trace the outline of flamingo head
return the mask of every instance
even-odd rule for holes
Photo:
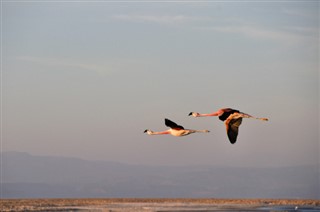
[[[150,135],[154,132],[148,129],[147,129],[143,132],[149,134]]]
[[[198,117],[200,114],[196,112],[195,112],[191,112],[188,114],[189,116]]]

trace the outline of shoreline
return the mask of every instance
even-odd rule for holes
[[[182,198],[52,198],[48,199],[44,198],[45,199],[0,199],[1,207],[1,211],[43,211],[47,210],[54,211],[66,211],[64,210],[73,211],[175,211],[188,210],[192,211],[192,209],[199,208],[204,211],[208,210],[212,211],[218,209],[225,209],[226,211],[239,210],[239,208],[249,210],[254,210],[258,208],[268,207],[284,207],[282,206],[291,207],[320,207],[320,200],[312,199],[220,199],[208,198],[204,199]]]

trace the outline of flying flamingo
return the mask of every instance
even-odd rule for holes
[[[184,127],[180,125],[179,125],[172,121],[168,119],[165,119],[165,125],[170,128],[171,129],[169,129],[165,131],[159,132],[155,132],[148,129],[147,129],[143,132],[146,133],[149,135],[157,135],[170,134],[174,136],[183,136],[198,132],[202,132],[207,133],[210,131],[208,130],[200,130],[184,129]]]
[[[202,114],[195,112],[191,112],[190,111],[189,116],[197,117],[218,116],[221,121],[224,121],[226,128],[227,134],[230,142],[233,144],[236,142],[238,134],[239,128],[242,122],[242,118],[252,118],[264,121],[268,121],[268,119],[266,118],[258,118],[245,113],[243,113],[238,110],[233,109],[229,108],[223,108],[213,113],[207,114]]]

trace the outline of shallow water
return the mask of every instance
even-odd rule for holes
[[[126,212],[130,211],[135,212],[192,212],[226,212],[230,211],[239,212],[246,212],[244,211],[253,212],[283,212],[281,211],[288,212],[320,212],[320,207],[312,206],[259,206],[237,205],[213,205],[207,204],[209,205],[203,204],[152,204],[130,203],[128,204],[114,204],[106,206],[102,206],[98,208],[90,207],[92,208],[78,208],[76,209],[87,211],[95,211],[122,212]]]
[[[266,211],[275,211],[273,212],[279,211],[296,212],[318,212],[320,211],[320,207],[310,206],[275,206],[271,207],[260,207],[259,210]]]

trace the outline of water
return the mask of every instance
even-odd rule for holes
[[[320,212],[320,206],[296,206],[292,205],[284,206],[263,206],[241,205],[234,205],[226,204],[222,205],[202,204],[186,204],[182,203],[178,204],[144,204],[131,203],[127,204],[117,204],[111,205],[113,206],[108,205],[107,210],[103,207],[101,211],[121,211],[125,212],[129,211],[136,212],[179,212],[228,212],[232,211],[235,212],[246,212],[244,211],[253,212]]]
[[[257,211],[272,211],[276,212],[278,211],[295,212],[320,212],[320,207],[310,206],[275,206],[271,207],[262,207]]]

